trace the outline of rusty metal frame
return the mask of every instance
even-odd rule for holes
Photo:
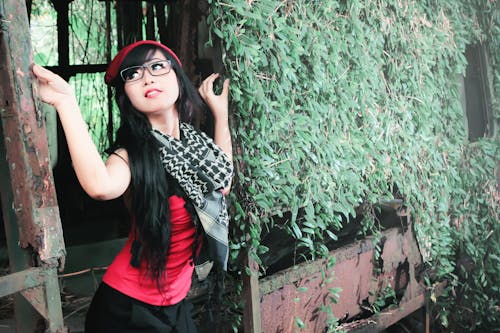
[[[2,173],[0,184],[2,207],[8,245],[11,274],[0,278],[0,296],[15,294],[15,302],[21,300],[21,294],[46,321],[46,332],[66,332],[63,322],[59,285],[57,271],[64,264],[65,250],[52,172],[50,166],[44,116],[35,99],[36,93],[30,68],[33,60],[26,4],[24,0],[5,0],[0,3],[0,121],[2,138],[0,144],[0,151],[4,153],[0,162]],[[27,332],[38,326],[32,312],[16,312],[16,331]],[[22,309],[14,304],[15,311]]]
[[[245,332],[291,332],[297,329],[295,318],[299,319],[305,326],[300,329],[301,332],[312,332],[325,331],[328,319],[332,315],[342,321],[340,329],[351,332],[379,332],[426,305],[425,289],[421,284],[418,273],[422,261],[418,245],[414,236],[408,211],[403,210],[398,212],[401,219],[401,226],[383,231],[380,237],[368,237],[332,251],[330,255],[336,257],[336,263],[333,269],[328,269],[325,260],[306,262],[261,279],[256,283],[250,276],[245,283],[247,289],[259,288],[258,292],[248,290],[243,298],[252,305],[252,311],[244,311]],[[385,288],[391,288],[400,294],[396,303],[377,310],[370,308],[383,293]],[[339,301],[335,303],[331,297],[330,288],[342,288]],[[260,320],[261,328],[248,324]],[[375,249],[380,249],[380,257],[375,255]],[[258,269],[252,266],[254,272]]]

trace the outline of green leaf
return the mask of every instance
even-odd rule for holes
[[[298,328],[303,329],[301,328],[305,328],[305,324],[304,324],[303,320],[298,317],[295,317],[294,319],[296,324]]]

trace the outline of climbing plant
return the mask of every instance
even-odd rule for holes
[[[446,291],[436,300],[437,317],[445,328],[451,316],[458,326],[476,329],[498,327],[500,293],[498,289],[499,259],[498,187],[494,173],[498,160],[498,137],[493,133],[473,143],[469,142],[461,97],[459,77],[464,76],[467,62],[464,55],[467,46],[479,43],[486,45],[492,66],[493,98],[491,107],[495,128],[498,124],[500,80],[499,63],[499,16],[495,1],[483,0],[442,1],[368,0],[339,1],[209,0],[210,10],[208,21],[213,33],[212,42],[220,40],[224,50],[224,62],[231,79],[232,119],[237,151],[237,170],[233,200],[234,211],[233,258],[246,246],[259,263],[259,254],[266,250],[261,243],[261,232],[272,226],[276,218],[285,216],[285,227],[312,259],[324,253],[323,242],[336,238],[336,232],[342,228],[342,220],[355,218],[359,207],[366,207],[388,199],[402,198],[411,211],[423,257],[429,268],[429,289],[438,281],[448,280]],[[470,265],[457,264],[462,255]],[[461,316],[468,309],[473,315]]]

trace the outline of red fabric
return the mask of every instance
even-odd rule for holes
[[[176,60],[178,64],[182,67],[182,63],[177,56],[171,49],[164,45],[159,42],[150,40],[142,40],[128,45],[121,49],[111,62],[108,67],[106,71],[104,79],[106,84],[108,85],[112,84],[115,79],[118,75],[121,64],[125,58],[132,50],[138,46],[146,44],[155,46],[160,48],[166,51]]]
[[[145,270],[143,265],[139,268],[135,268],[130,265],[131,254],[130,249],[133,240],[130,235],[124,247],[114,260],[103,277],[105,283],[126,295],[149,304],[162,306],[175,304],[185,298],[191,287],[191,280],[194,267],[192,259],[195,229],[190,215],[184,206],[185,202],[181,197],[173,196],[169,198],[172,232],[170,250],[167,260],[166,271],[166,276],[163,281],[163,290],[161,294],[157,287],[156,282],[145,275]]]

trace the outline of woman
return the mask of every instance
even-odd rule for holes
[[[123,196],[129,208],[132,226],[128,241],[109,267],[90,305],[85,324],[86,332],[196,332],[188,303],[184,300],[190,288],[195,259],[203,257],[205,252],[214,261],[200,262],[200,272],[202,279],[213,264],[216,272],[225,271],[227,262],[227,228],[228,220],[224,196],[228,192],[232,174],[232,148],[228,120],[228,101],[229,81],[225,80],[221,94],[216,96],[212,86],[219,74],[212,74],[204,81],[197,92],[183,71],[181,62],[172,50],[157,41],[139,41],[123,48],[110,63],[104,81],[115,88],[115,98],[120,110],[121,124],[106,162],[102,160],[89,134],[80,113],[74,93],[69,84],[57,75],[37,65],[32,66],[39,83],[39,92],[43,101],[55,106],[64,130],[76,175],[84,190],[94,199],[108,200]],[[199,117],[205,105],[204,101],[214,116],[215,128],[213,141],[190,125],[199,123]]]

